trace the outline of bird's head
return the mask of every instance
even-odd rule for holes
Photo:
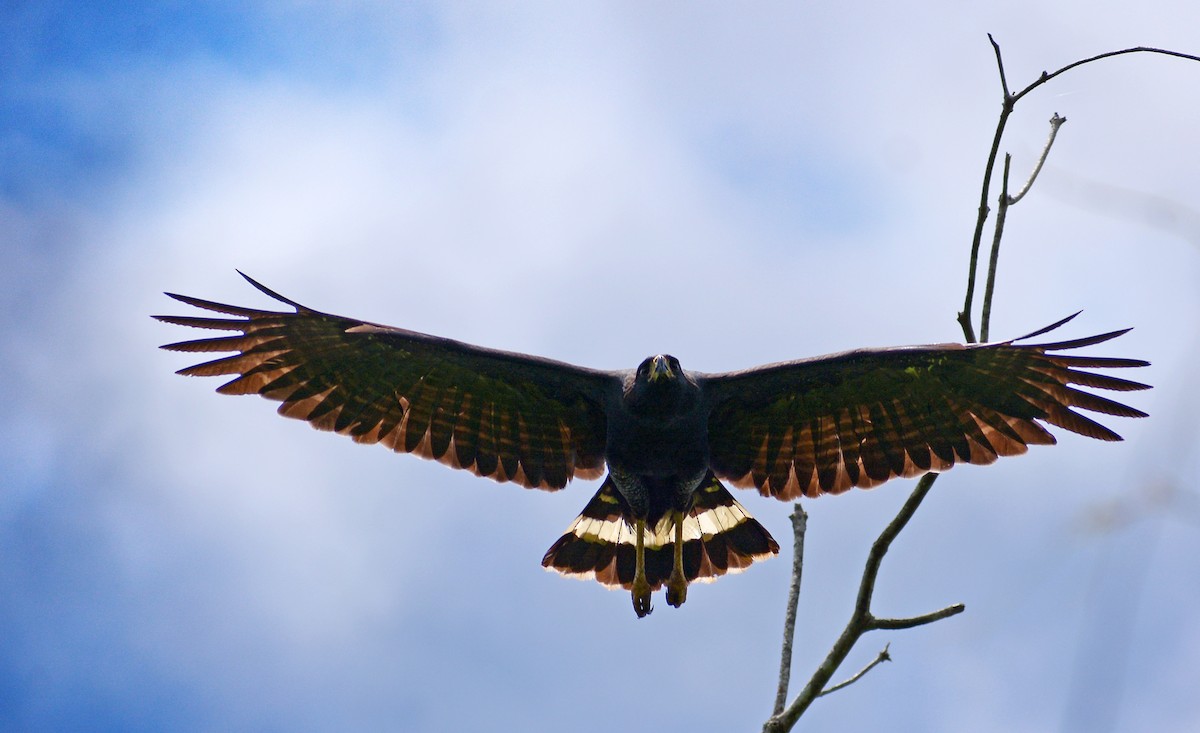
[[[690,409],[697,397],[699,389],[693,378],[681,368],[679,361],[673,356],[660,354],[645,359],[633,373],[627,377],[624,388],[625,402],[634,412],[647,412],[664,415]]]
[[[635,379],[640,383],[667,383],[676,379],[680,374],[681,370],[679,362],[674,356],[660,354],[645,359],[639,366]]]

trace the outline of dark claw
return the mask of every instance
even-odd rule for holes
[[[653,608],[651,604],[651,593],[647,590],[641,593],[636,590],[632,592],[633,607],[639,619],[648,615],[652,612]]]
[[[676,583],[674,578],[668,581],[666,597],[669,605],[678,608],[686,601],[687,591],[687,582]]]

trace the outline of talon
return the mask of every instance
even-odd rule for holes
[[[683,577],[676,577],[673,573],[667,584],[667,591],[666,596],[668,604],[673,607],[679,607],[686,601],[687,589],[688,583]]]
[[[653,608],[651,604],[651,590],[648,583],[643,578],[641,583],[635,582],[631,592],[632,599],[635,612],[638,617],[642,618],[648,615],[652,612]]]

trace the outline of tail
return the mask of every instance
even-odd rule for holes
[[[727,573],[741,571],[753,563],[778,554],[779,545],[710,472],[695,492],[692,507],[684,519],[683,567],[687,581],[707,582]],[[603,585],[631,589],[635,573],[635,534],[632,513],[609,476],[563,536],[545,553],[542,565],[568,576],[594,578]],[[644,540],[646,576],[652,590],[657,590],[666,582],[672,570],[674,534],[668,515],[659,519],[652,529],[648,525]]]

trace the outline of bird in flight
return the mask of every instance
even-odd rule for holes
[[[651,613],[651,593],[665,586],[668,605],[681,606],[691,582],[712,580],[778,553],[778,543],[727,490],[723,482],[786,501],[876,486],[890,479],[946,470],[958,463],[989,464],[999,457],[1025,453],[1028,445],[1056,443],[1045,424],[1109,442],[1122,438],[1078,410],[1128,417],[1145,417],[1141,411],[1072,386],[1119,391],[1142,390],[1149,386],[1088,369],[1142,367],[1146,361],[1062,353],[1108,341],[1129,330],[1049,343],[1028,343],[1075,316],[1013,341],[865,349],[714,374],[684,370],[674,355],[654,354],[633,370],[603,371],[457,341],[316,311],[282,296],[242,274],[260,292],[294,309],[280,312],[228,305],[167,292],[177,301],[226,316],[155,316],[160,322],[236,333],[163,345],[171,351],[235,353],[182,369],[178,374],[202,376],[236,375],[216,390],[224,394],[256,394],[281,403],[277,412],[367,444],[378,443],[499,481],[552,491],[564,488],[571,479],[604,479],[596,494],[542,559],[544,567],[629,590],[638,617]]]

